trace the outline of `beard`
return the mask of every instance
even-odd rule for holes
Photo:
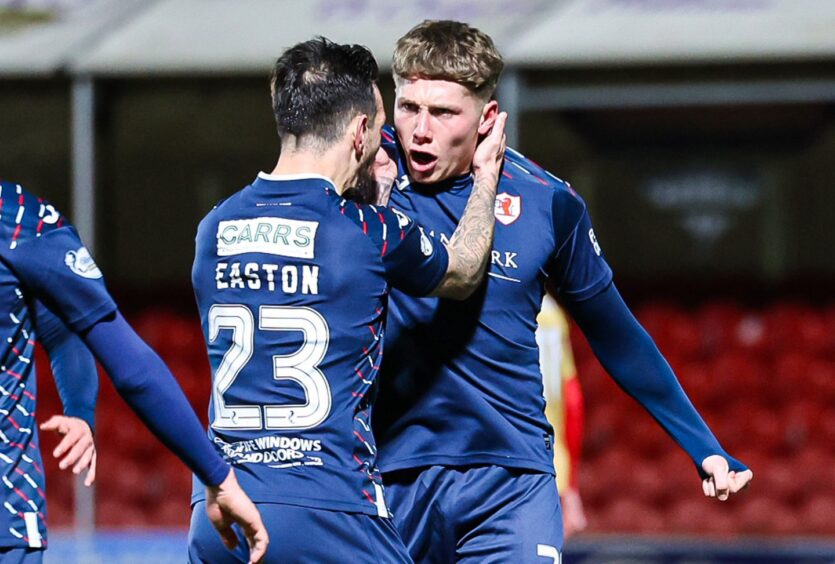
[[[377,181],[374,174],[374,169],[375,153],[372,153],[360,166],[355,179],[354,185],[346,190],[342,195],[346,198],[361,204],[375,204],[377,200]]]

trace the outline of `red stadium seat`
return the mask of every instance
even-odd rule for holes
[[[747,312],[738,320],[734,329],[733,338],[730,342],[734,347],[758,354],[763,354],[766,352],[769,342],[767,338],[767,330],[765,321],[760,313],[754,312]]]
[[[636,456],[648,460],[656,459],[669,449],[674,444],[670,438],[650,415],[641,411],[628,419],[628,423],[624,427],[625,432],[621,439],[625,440]]]
[[[819,494],[809,499],[800,512],[804,528],[807,533],[822,535],[831,535],[835,534],[835,497],[830,490],[827,494]]]
[[[751,499],[740,498],[741,506],[738,516],[738,532],[751,535],[761,535],[772,534],[780,528],[779,522],[782,515],[792,511],[789,507],[777,500],[766,496],[751,496]]]
[[[829,445],[830,449],[835,449],[835,412],[831,407],[828,409],[824,408],[817,420],[817,424],[811,429],[810,440],[813,444],[822,445]],[[827,402],[827,406],[833,405]]]
[[[639,498],[618,496],[602,511],[598,521],[592,521],[595,532],[625,532],[634,533],[657,534],[667,529],[664,517],[655,506],[643,501]]]
[[[831,358],[816,357],[810,361],[807,367],[807,371],[803,379],[803,385],[797,387],[804,396],[817,400],[824,404],[832,404],[835,400],[835,361]]]
[[[821,405],[819,401],[810,398],[796,400],[784,406],[780,411],[779,417],[784,436],[785,444],[790,451],[794,452],[802,450],[812,444],[812,438],[816,429],[821,428],[821,418],[824,410],[829,410],[826,406]]]
[[[734,531],[733,516],[716,500],[707,498],[692,491],[689,494],[666,506],[665,519],[666,526],[665,531],[674,530],[680,533],[691,534],[704,534],[721,535],[730,534]]]
[[[773,457],[766,466],[757,470],[755,487],[763,491],[770,497],[787,506],[797,506],[802,502],[805,491],[805,484],[802,475],[803,471],[799,468],[796,460],[788,457]]]
[[[587,402],[588,406],[585,425],[585,434],[583,447],[584,451],[584,456],[592,458],[605,451],[613,444],[617,442],[625,423],[622,410],[615,404],[603,403],[593,403]]]
[[[712,355],[727,349],[736,340],[735,331],[743,316],[741,309],[735,303],[724,301],[707,304],[696,312],[694,321],[699,331],[703,352],[708,355]]]

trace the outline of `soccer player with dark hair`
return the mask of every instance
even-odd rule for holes
[[[497,121],[471,156],[474,172],[473,189],[447,247],[436,243],[401,211],[345,200],[346,189],[373,179],[373,167],[386,165],[386,154],[379,149],[385,114],[377,83],[378,67],[370,51],[358,45],[338,45],[320,37],[289,48],[276,61],[271,82],[273,107],[282,149],[275,168],[218,205],[203,219],[197,232],[193,282],[213,374],[209,435],[218,450],[236,467],[242,486],[262,511],[273,542],[268,562],[367,563],[411,561],[391,521],[376,461],[377,450],[371,429],[372,397],[369,393],[381,365],[388,297],[393,287],[409,295],[465,299],[482,283],[494,230],[493,205],[504,148],[504,114]],[[196,488],[190,536],[191,562],[237,562],[247,558],[243,550],[230,556],[207,531],[202,490]]]
[[[0,187],[0,300],[4,313],[0,328],[7,337],[2,351],[3,409],[0,413],[0,459],[4,463],[3,482],[10,493],[5,505],[10,532],[18,541],[1,553],[4,561],[34,563],[43,557],[38,542],[43,532],[43,484],[32,420],[23,425],[18,418],[29,417],[34,409],[35,375],[30,366],[35,339],[40,338],[52,355],[53,367],[58,368],[59,390],[66,403],[81,402],[70,410],[92,423],[92,409],[96,391],[97,380],[68,381],[71,377],[96,372],[78,342],[68,336],[66,327],[79,336],[109,374],[117,390],[155,435],[198,475],[206,490],[208,516],[230,547],[238,540],[230,527],[235,521],[243,528],[255,562],[261,558],[269,541],[256,509],[238,485],[234,473],[206,439],[200,423],[170,371],[125,321],[106,289],[100,271],[74,229],[53,206],[13,183],[1,182]],[[71,421],[55,417],[42,426],[74,438],[78,433]],[[84,442],[75,444],[82,450],[74,465],[79,471],[91,453]],[[62,441],[58,448],[66,449],[69,442]],[[70,460],[64,459],[60,465],[65,468]]]
[[[543,562],[542,558],[561,559],[562,529],[552,461],[552,430],[545,417],[542,382],[534,333],[546,279],[586,336],[598,358],[619,385],[642,404],[693,460],[702,478],[705,494],[723,500],[749,483],[753,473],[725,452],[689,401],[664,358],[622,300],[596,238],[583,200],[564,182],[508,148],[495,206],[496,231],[488,279],[471,298],[459,304],[436,298],[418,298],[395,291],[390,298],[389,332],[380,401],[401,408],[376,422],[381,454],[380,462],[398,527],[416,562]],[[398,155],[399,174],[389,199],[443,242],[456,224],[472,186],[471,161],[479,139],[489,130],[500,110],[493,96],[504,62],[488,35],[457,21],[426,21],[399,39],[392,62],[396,89],[393,129],[384,130],[384,144]]]

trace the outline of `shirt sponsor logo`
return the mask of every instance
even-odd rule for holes
[[[321,440],[302,437],[280,436],[263,436],[252,439],[228,443],[218,437],[214,437],[214,442],[223,452],[227,460],[235,464],[263,464],[273,468],[289,468],[301,466],[323,466],[324,462],[321,456],[323,445]]]
[[[73,273],[84,278],[91,279],[98,279],[102,278],[102,274],[94,261],[87,248],[83,246],[74,251],[68,251],[65,256],[65,263]]]
[[[496,250],[491,250],[491,264],[500,266],[506,268],[518,269],[519,267],[516,261],[518,253],[505,251],[503,252]]]
[[[495,216],[498,221],[504,225],[509,225],[516,221],[520,216],[521,212],[521,197],[502,192],[497,194],[495,202]]]
[[[228,256],[254,252],[296,258],[313,259],[315,254],[315,237],[319,222],[294,220],[275,217],[260,217],[260,218],[219,221],[217,232],[217,256]]]

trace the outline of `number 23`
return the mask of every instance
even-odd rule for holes
[[[307,429],[322,423],[330,413],[332,402],[330,387],[325,375],[318,367],[327,352],[329,341],[329,327],[320,313],[308,307],[259,306],[259,329],[269,331],[301,331],[304,337],[302,346],[291,355],[272,355],[273,380],[293,380],[304,390],[308,402],[296,405],[227,405],[224,396],[254,353],[255,322],[252,311],[245,305],[213,305],[209,312],[209,342],[215,342],[221,329],[232,330],[231,343],[215,373],[212,392],[214,409],[213,429],[258,430],[265,428],[274,430]]]

